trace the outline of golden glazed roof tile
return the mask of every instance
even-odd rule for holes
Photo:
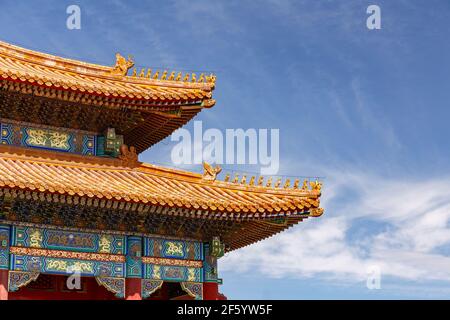
[[[75,195],[82,197],[102,199],[112,199],[129,202],[192,209],[202,209],[208,211],[211,217],[217,218],[222,217],[230,218],[237,213],[239,218],[260,217],[269,217],[280,214],[285,215],[302,213],[312,208],[319,208],[320,191],[315,190],[285,189],[243,185],[218,181],[207,181],[199,174],[165,168],[148,164],[140,164],[133,168],[114,165],[110,162],[101,160],[97,164],[77,162],[77,156],[70,160],[58,154],[49,152],[53,158],[32,156],[28,153],[11,152],[12,148],[0,146],[0,187],[24,189],[49,193]]]
[[[197,82],[180,80],[164,77],[135,77],[112,72],[115,68],[66,59],[17,47],[0,41],[0,118],[10,119],[16,121],[80,130],[103,133],[107,126],[113,126],[118,134],[123,135],[125,143],[136,148],[139,153],[165,138],[175,130],[184,125],[205,108],[210,108],[216,103],[211,94],[215,87],[215,76],[200,77]]]
[[[0,41],[0,74],[1,78],[52,88],[68,90],[99,95],[125,98],[135,100],[149,100],[172,101],[185,100],[196,101],[208,101],[211,97],[211,92],[214,88],[215,76],[203,77],[201,82],[166,80],[142,77],[136,77],[111,73],[114,68],[59,57],[22,48]],[[211,102],[206,102],[207,106]]]

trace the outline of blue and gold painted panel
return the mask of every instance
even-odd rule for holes
[[[91,135],[83,135],[83,139],[82,152],[83,155],[96,155],[97,151],[97,136]]]
[[[84,276],[104,276],[121,278],[125,276],[125,264],[121,262],[96,261],[71,259],[36,256],[32,256],[26,255],[26,256],[11,254],[10,270],[19,271],[37,272],[55,274],[70,274],[77,272]]]
[[[134,278],[142,278],[142,272],[143,268],[142,261],[142,238],[140,237],[129,236],[127,240],[127,244],[126,267],[126,273],[127,277]]]
[[[9,257],[10,237],[10,226],[6,225],[0,225],[0,269],[6,270],[9,266]]]
[[[45,129],[39,128],[22,128],[22,146],[41,148],[55,150],[69,152],[74,152],[74,142],[73,144],[74,135],[66,132],[61,132],[54,130]]]
[[[144,243],[144,255],[147,256],[152,257],[171,258],[175,259],[198,260],[203,260],[204,256],[203,251],[203,246],[201,242],[189,241],[175,240],[155,238],[145,238]]]
[[[11,124],[1,123],[0,124],[0,140],[1,144],[7,145],[11,145],[14,144],[13,141],[13,131],[12,126]]]
[[[60,250],[86,252],[98,253],[121,254],[126,254],[126,237],[121,235],[113,235],[89,233],[65,231],[66,230],[43,229],[27,227],[12,226],[12,238],[11,240],[12,246],[22,247],[41,248],[56,250]]]
[[[63,129],[60,130],[40,127],[31,127],[31,126],[12,123],[6,123],[2,122],[0,125],[0,143],[2,144],[44,149],[58,151],[75,153],[85,155],[96,155],[97,149],[97,135],[87,134],[73,130]]]
[[[204,245],[205,259],[203,263],[204,279],[205,282],[217,282],[218,280],[218,269],[217,258],[210,255],[210,247],[209,243]]]
[[[152,264],[145,264],[145,278],[150,279],[169,281],[179,282],[183,281],[198,282],[202,282],[203,278],[202,273],[202,268],[187,267],[181,266],[168,266]]]
[[[168,239],[153,237],[145,238],[137,236],[113,235],[42,228],[26,226],[0,226],[0,268],[21,271],[62,274],[66,274],[77,271],[86,276],[123,277],[142,278],[178,282],[217,282],[217,259],[209,254],[209,245],[199,242]]]

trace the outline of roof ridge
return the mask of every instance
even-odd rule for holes
[[[76,65],[80,65],[84,67],[88,67],[94,69],[99,69],[103,71],[107,71],[112,67],[93,63],[90,63],[75,59],[67,58],[51,54],[29,49],[16,45],[5,42],[0,40],[0,53],[11,54],[15,52],[17,57],[24,55],[20,58],[26,60],[25,54],[39,58],[43,59],[45,58],[49,60],[57,61],[61,61],[70,64]],[[38,61],[34,61],[39,64],[39,59]],[[42,64],[46,65],[45,63]]]
[[[28,148],[5,145],[0,145],[0,158],[20,161],[32,163],[42,164],[65,167],[72,167],[81,168],[89,170],[114,171],[124,171],[152,175],[195,184],[204,187],[209,187],[236,192],[253,193],[284,197],[299,197],[318,198],[320,195],[320,191],[296,189],[290,188],[278,188],[272,187],[242,184],[217,180],[213,181],[205,180],[201,174],[184,170],[164,167],[148,163],[137,162],[135,166],[127,166],[119,159],[94,156],[86,156],[75,154],[71,154],[54,151]]]
[[[107,66],[59,56],[29,49],[8,43],[0,40],[0,54],[17,59],[22,61],[60,70],[77,73],[81,75],[93,76],[125,83],[131,83],[145,85],[153,85],[165,87],[176,87],[196,89],[209,91],[214,89],[215,86],[216,76],[212,74],[208,75],[201,73],[198,79],[195,72],[182,74],[182,72],[172,71],[169,76],[167,70],[159,70],[152,74],[152,69],[142,69],[138,76],[136,67],[133,74],[128,75],[128,71],[132,67],[126,67],[126,74],[118,74],[113,71],[119,65],[118,61],[112,66]],[[120,53],[116,55],[121,57]],[[174,73],[178,73],[177,77]]]
[[[320,196],[320,190],[307,190],[299,188],[297,189],[293,188],[275,187],[271,187],[259,185],[254,185],[230,182],[228,181],[216,180],[212,181],[203,179],[203,175],[199,173],[182,170],[183,169],[170,168],[148,163],[142,163],[136,169],[141,172],[152,174],[157,174],[157,172],[148,172],[149,169],[168,174],[170,177],[170,174],[176,175],[180,178],[184,177],[193,179],[189,182],[196,182],[204,186],[218,187],[223,189],[225,188],[229,190],[276,195],[283,196],[291,196],[296,197],[300,196],[311,197],[316,197]],[[172,178],[176,178],[173,175]]]

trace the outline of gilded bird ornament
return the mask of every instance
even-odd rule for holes
[[[203,163],[204,171],[203,175],[203,179],[211,181],[215,181],[216,179],[217,174],[219,174],[222,170],[222,168],[221,167],[217,165],[214,167],[209,164],[210,163],[204,162]]]

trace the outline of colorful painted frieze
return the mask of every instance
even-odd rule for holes
[[[144,256],[178,259],[195,260],[203,260],[204,256],[203,251],[203,246],[201,242],[190,241],[176,240],[165,239],[157,238],[145,238],[144,243]]]
[[[169,281],[180,282],[184,281],[195,282],[203,282],[203,269],[199,268],[179,266],[170,266],[150,264],[145,264],[145,278],[149,279]]]
[[[126,248],[126,237],[121,235],[114,235],[90,233],[65,231],[66,230],[43,229],[39,228],[12,226],[12,246],[22,247],[41,248],[56,250],[78,251],[83,252],[101,253],[116,254],[120,255],[125,254]]]
[[[56,151],[75,153],[85,155],[96,155],[97,145],[97,136],[92,134],[81,132],[75,130],[59,129],[40,127],[35,127],[24,124],[9,123],[1,122],[0,125],[0,143],[2,144],[19,146],[44,149]]]
[[[66,275],[77,272],[84,276],[116,277],[119,278],[125,277],[125,263],[119,262],[94,261],[49,257],[11,254],[10,270],[17,271],[35,272]]]
[[[137,236],[112,235],[54,229],[48,229],[26,226],[6,226],[0,229],[0,240],[5,238],[4,246],[3,265],[13,271],[58,274],[66,274],[77,272],[85,276],[125,278],[140,278],[167,281],[199,283],[205,281],[213,282],[217,281],[217,258],[210,256],[208,243],[204,245],[200,242],[158,238],[145,238]]]

